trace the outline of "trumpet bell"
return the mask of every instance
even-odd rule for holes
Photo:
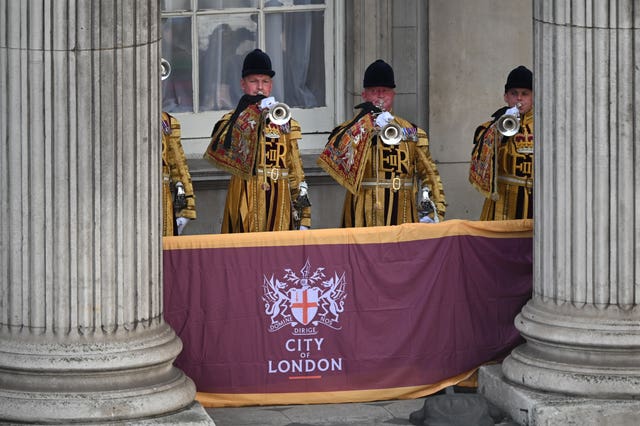
[[[291,117],[290,109],[287,104],[281,103],[277,103],[269,109],[268,117],[271,123],[278,125],[283,125],[290,121]]]
[[[518,132],[520,125],[520,121],[518,117],[514,115],[509,114],[505,114],[499,118],[496,123],[496,129],[504,136],[510,137],[514,135]]]
[[[171,73],[171,66],[168,60],[161,58],[160,69],[161,80],[166,80],[169,76]]]
[[[402,139],[402,130],[397,124],[393,123],[388,123],[379,131],[379,136],[384,144],[389,145],[398,145]]]

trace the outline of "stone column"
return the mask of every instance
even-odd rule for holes
[[[181,349],[181,342],[162,318],[160,165],[159,2],[155,0],[115,1],[34,1],[0,0],[0,179],[0,421],[44,422],[109,421],[157,416],[176,412],[192,404],[195,393],[193,382],[171,364]]]
[[[534,7],[535,172],[534,292],[532,298],[516,319],[516,325],[526,340],[502,363],[503,389],[491,382],[491,374],[480,374],[481,390],[499,404],[506,405],[515,418],[527,412],[523,424],[637,424],[640,390],[640,193],[637,189],[640,179],[636,169],[640,161],[638,117],[640,113],[640,31],[640,11],[635,0],[599,1],[534,0]]]
[[[516,319],[516,325],[527,341],[503,363],[506,379],[535,389],[604,398],[640,396],[640,178],[637,170],[640,160],[640,128],[638,119],[640,111],[640,10],[636,0],[605,1],[591,0],[567,2],[563,0],[534,0],[536,148],[535,179],[534,296]]]

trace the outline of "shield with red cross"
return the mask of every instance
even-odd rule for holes
[[[306,288],[304,289],[292,289],[291,296],[291,302],[290,306],[292,314],[296,320],[298,320],[301,324],[306,325],[312,321],[316,314],[318,309],[318,298],[319,288]]]

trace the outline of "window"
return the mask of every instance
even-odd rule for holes
[[[333,0],[161,0],[162,22],[162,57],[171,64],[171,73],[162,83],[163,94],[162,109],[178,117],[183,123],[183,133],[188,137],[207,137],[211,131],[212,121],[234,108],[242,94],[240,87],[242,63],[245,55],[255,48],[260,48],[269,54],[275,74],[272,96],[289,105],[295,118],[300,121],[304,132],[319,132],[331,130],[334,120],[335,68],[333,14]]]

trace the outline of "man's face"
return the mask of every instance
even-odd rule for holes
[[[378,86],[376,87],[368,87],[364,89],[361,96],[364,101],[373,103],[377,107],[385,111],[389,111],[392,109],[395,92],[393,88],[383,87]]]
[[[524,88],[513,88],[504,93],[504,100],[510,108],[520,103],[519,110],[520,114],[522,115],[528,112],[532,109],[533,103],[533,93],[531,90]]]
[[[269,97],[271,93],[272,89],[272,79],[268,75],[258,74],[251,74],[241,79],[241,87],[244,93],[252,96],[259,95],[263,95]]]

